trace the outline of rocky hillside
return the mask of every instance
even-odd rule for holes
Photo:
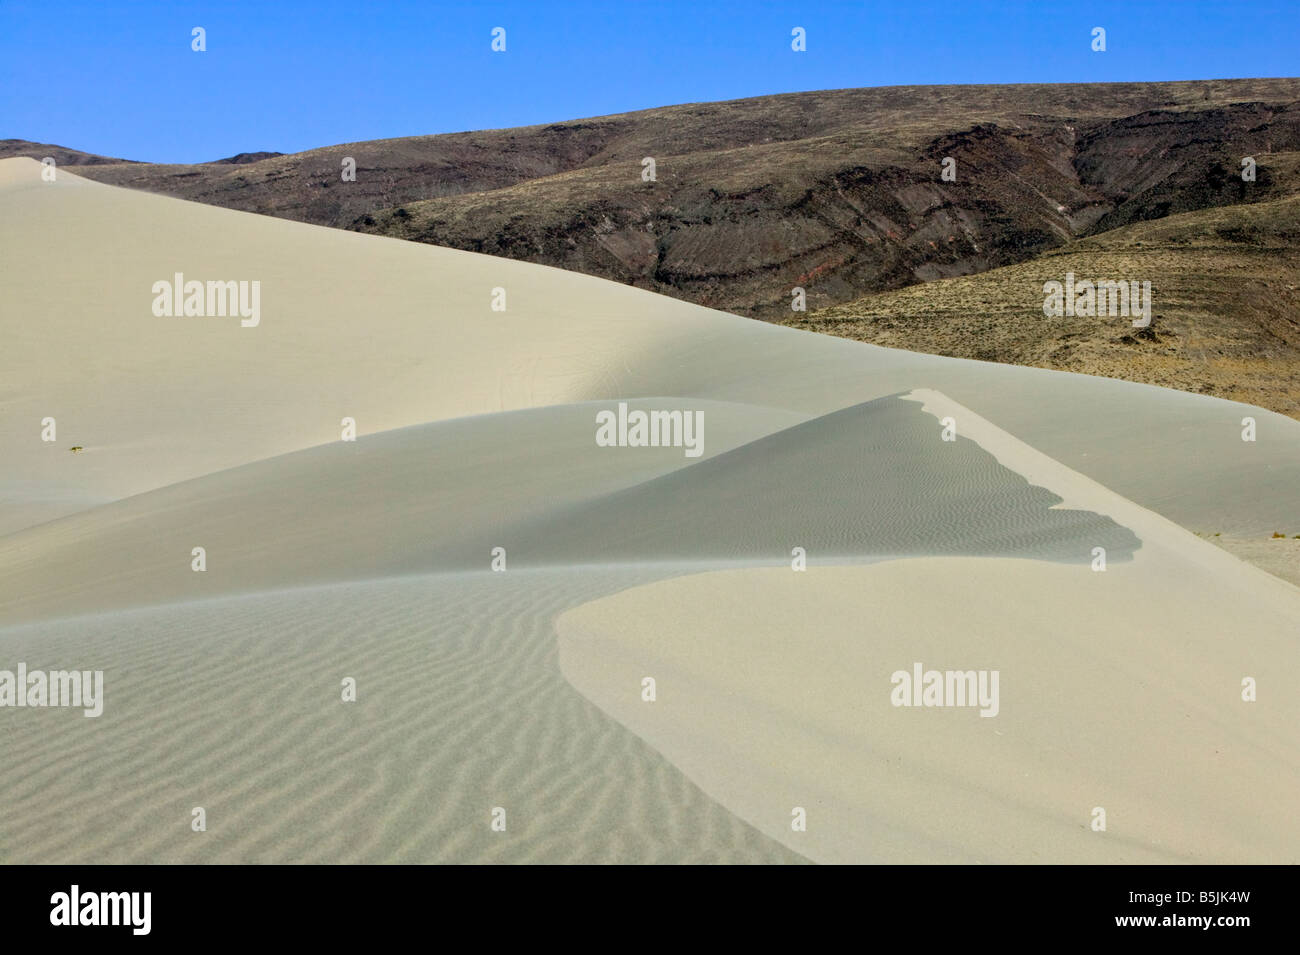
[[[217,162],[184,166],[113,162],[100,157],[58,159],[89,178],[224,206],[537,262],[588,273],[747,315],[782,321],[789,313],[792,287],[805,287],[810,310],[848,301],[864,294],[1021,262],[1087,234],[1184,211],[1269,199],[1291,191],[1265,156],[1300,148],[1300,79],[1154,83],[876,88],[781,95],[721,103],[685,105],[534,127],[355,143],[287,155],[252,153]],[[1260,160],[1255,183],[1243,183],[1238,172],[1244,155]],[[10,140],[5,154],[35,155],[55,147],[33,145],[25,154]],[[943,159],[955,160],[955,182],[940,179]],[[356,182],[342,181],[342,163],[356,162]],[[655,181],[643,179],[643,159],[655,159]]]
[[[980,274],[916,285],[791,317],[786,324],[883,345],[939,354],[1116,377],[1247,402],[1300,418],[1300,195],[1243,205],[1220,206],[1133,224],[1073,242],[1031,260]],[[1139,329],[1132,324],[1142,316],[1044,315],[1045,283],[1063,281],[1070,272],[1077,281],[1151,282],[1150,324]],[[1274,174],[1294,182],[1300,174],[1300,152],[1274,156]]]

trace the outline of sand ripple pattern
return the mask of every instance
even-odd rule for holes
[[[0,861],[7,863],[423,863],[804,862],[715,803],[655,751],[575,692],[559,673],[553,620],[564,609],[647,579],[646,573],[624,572],[519,572],[413,577],[216,600],[0,629],[0,657],[36,668],[88,667],[105,670],[105,713],[96,720],[67,709],[11,709],[0,745]],[[358,702],[342,704],[340,681],[347,675],[358,680]],[[493,806],[507,809],[507,832],[490,831]],[[192,807],[207,810],[208,831],[190,831]]]

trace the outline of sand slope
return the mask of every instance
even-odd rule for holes
[[[3,347],[0,358],[0,666],[103,668],[105,713],[0,707],[0,859],[7,861],[1220,861],[1298,860],[1300,830],[1285,808],[1297,781],[1294,685],[1300,590],[1193,536],[1300,533],[1300,423],[1242,405],[1115,381],[891,351],[756,323],[558,270],[268,219],[60,177],[45,184],[30,160],[0,160]],[[889,707],[889,674],[917,660],[938,667],[1000,667],[1006,679],[1000,716]],[[597,448],[594,415],[622,399],[634,408],[702,411],[705,454],[691,459],[679,448]],[[236,317],[155,317],[150,286],[179,272],[190,278],[262,281],[261,324],[242,329]],[[640,702],[640,678],[653,670],[664,689],[659,703]],[[791,806],[810,809],[807,833],[789,830]],[[1259,702],[1240,701],[1242,677],[1260,679]],[[1111,813],[1106,834],[1086,828],[1097,805]],[[211,812],[206,834],[188,828],[194,805]],[[508,571],[488,571],[492,547],[507,548]],[[808,549],[808,573],[788,569],[794,546]],[[491,807],[508,808],[507,832],[489,829]],[[341,702],[340,680],[358,678],[358,702]],[[340,441],[342,417],[356,418],[360,440]],[[43,417],[58,418],[58,441],[40,441]],[[192,547],[207,548],[208,570],[190,570]],[[1256,418],[1258,441],[1241,441],[1242,417]],[[1093,547],[1107,548],[1107,572],[1092,572]]]
[[[921,558],[857,567],[717,571],[637,588],[575,610],[560,618],[562,670],[583,693],[665,754],[704,790],[771,837],[822,862],[1143,863],[1196,862],[1295,863],[1300,854],[1293,804],[1300,773],[1294,741],[1300,710],[1289,688],[1300,675],[1293,630],[1300,597],[1261,606],[1251,588],[1228,589],[1216,578],[1152,568],[1140,557],[1094,578],[1087,568],[1003,558]],[[1000,671],[1000,711],[989,719],[968,708],[896,708],[890,704],[891,675],[921,662],[927,669]],[[1242,702],[1240,680],[1251,675],[1261,688],[1258,702]],[[793,807],[808,811],[808,831],[791,831]],[[642,702],[641,680],[656,679],[658,701]],[[1106,810],[1106,832],[1091,831],[1094,806]]]
[[[21,528],[86,506],[337,439],[342,417],[353,416],[363,434],[453,417],[600,398],[672,395],[784,408],[813,416],[920,387],[940,390],[1038,449],[1168,517],[1207,532],[1265,534],[1295,524],[1300,513],[1300,422],[1248,406],[1123,382],[893,351],[748,321],[577,274],[484,256],[314,227],[105,186],[60,173],[55,183],[43,183],[35,160],[0,160],[5,347],[0,354],[0,441],[6,452],[0,531]],[[155,318],[150,286],[179,272],[193,279],[262,281],[262,322],[256,329],[222,318]],[[1249,413],[1260,422],[1257,443],[1240,441],[1240,419]],[[40,442],[40,421],[50,415],[60,421],[57,443]],[[492,289],[507,289],[507,311],[491,311]]]
[[[647,480],[683,466],[680,448],[625,449],[619,454],[594,446],[595,413],[604,403],[556,406],[414,426],[292,453],[183,482],[0,537],[0,567],[5,567],[6,585],[0,596],[0,624],[319,583],[452,570],[487,571],[494,547],[506,548],[506,567],[538,563],[539,549],[514,529],[522,523]],[[803,421],[799,413],[708,401],[688,402],[706,418],[708,455],[722,453],[770,430]],[[194,547],[204,548],[206,568],[201,574],[192,569]]]
[[[1293,812],[1300,771],[1295,745],[1300,705],[1288,689],[1300,675],[1295,628],[1300,616],[1300,590],[1268,576],[1026,448],[939,394],[922,396],[936,415],[954,415],[1003,462],[1032,475],[1074,507],[1089,506],[1127,522],[1143,539],[1133,559],[1105,569],[999,557],[905,559],[868,566],[718,571],[639,587],[577,608],[560,617],[561,667],[576,687],[662,751],[707,791],[766,833],[818,861],[1034,863],[1294,862],[1300,855],[1300,835]],[[975,709],[894,707],[891,674],[919,662],[929,669],[998,670],[1000,707],[987,719]],[[1263,688],[1256,702],[1243,701],[1241,680],[1250,676]],[[659,699],[647,704],[640,696],[643,677],[655,677]],[[790,829],[794,806],[810,813],[807,832]],[[1095,806],[1108,814],[1105,832],[1091,830]]]
[[[1140,541],[1107,517],[1084,510],[1056,509],[1061,500],[1042,487],[1031,485],[965,436],[944,442],[940,423],[916,402],[892,396],[840,410],[761,438],[713,458],[579,504],[568,506],[522,530],[522,552],[556,563],[718,560],[789,561],[793,546],[801,547],[816,560],[942,553],[1012,553],[1064,561],[1087,562],[1092,546],[1107,546],[1113,560],[1128,559]]]
[[[782,863],[803,861],[712,801],[655,751],[571,690],[558,671],[551,619],[560,608],[637,582],[626,574],[511,575],[468,575],[417,577],[206,601],[0,630],[0,658],[44,667],[79,662],[106,670],[105,715],[93,720],[65,710],[0,710],[4,720],[0,860],[9,863],[426,863],[619,862]],[[357,680],[357,703],[340,702],[342,678]],[[192,808],[207,810],[207,832],[190,831]],[[490,811],[506,809],[506,832],[490,830]]]

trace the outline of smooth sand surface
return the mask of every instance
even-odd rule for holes
[[[999,557],[902,559],[867,566],[721,570],[639,587],[571,610],[559,619],[562,671],[592,700],[661,750],[706,791],[766,833],[816,861],[1038,863],[1294,862],[1300,855],[1300,831],[1293,819],[1300,769],[1295,748],[1300,702],[1289,690],[1300,676],[1296,639],[1300,593],[1025,447],[940,395],[927,394],[924,405],[938,416],[952,415],[1002,460],[1060,494],[1065,504],[1110,513],[1141,534],[1143,545],[1130,560],[1099,571],[1083,566]],[[926,669],[999,671],[998,715],[981,718],[977,709],[893,706],[891,675],[921,662]],[[1241,680],[1250,676],[1268,693],[1244,702]],[[806,832],[791,830],[793,808],[809,812]],[[642,700],[642,679],[655,678],[657,700]],[[1091,829],[1095,806],[1106,811],[1106,831]]]
[[[1174,578],[1141,555],[1134,564],[1093,576],[1088,569],[1010,558],[913,558],[860,567],[816,567],[803,574],[772,568],[709,572],[636,588],[561,616],[561,667],[574,686],[673,761],[707,793],[773,838],[817,862],[964,863],[1294,863],[1300,854],[1294,804],[1300,773],[1294,741],[1300,708],[1290,688],[1300,676],[1294,632],[1300,597],[1258,605],[1254,593],[1227,591],[1220,579],[1193,574]],[[931,670],[999,670],[999,713],[984,719],[975,708],[893,707],[891,675],[918,662]],[[1240,679],[1250,675],[1260,683],[1259,701],[1242,702]],[[793,808],[807,809],[807,831],[791,831]],[[656,680],[656,701],[640,698],[643,678]],[[1095,807],[1106,810],[1106,832],[1091,830]]]
[[[1250,540],[1300,533],[1300,422],[1247,406],[1123,382],[900,352],[774,327],[556,269],[272,219],[103,186],[18,159],[0,161],[0,321],[0,667],[104,669],[105,712],[0,707],[0,861],[83,861],[1298,861],[1300,824],[1285,811],[1297,781],[1296,670],[1300,590],[1194,535]],[[1001,669],[1001,713],[889,706],[889,676],[918,660],[936,668]],[[195,280],[261,281],[261,324],[243,329],[237,317],[155,317],[151,286],[178,273]],[[596,446],[596,414],[617,405],[703,414],[705,450]],[[660,699],[641,702],[644,675],[659,679]],[[791,831],[791,807],[808,808],[808,831]],[[1107,832],[1088,828],[1094,805],[1108,809]],[[1259,678],[1258,702],[1240,700],[1245,676]],[[340,441],[341,418],[356,418],[359,440]],[[208,809],[207,832],[190,831],[193,807]],[[42,418],[57,418],[58,441],[42,442]],[[340,701],[343,678],[358,680],[357,702]],[[790,570],[793,548],[807,551],[807,573]],[[494,547],[505,548],[507,570],[489,571]],[[489,828],[496,806],[507,809],[506,832]],[[206,548],[207,570],[191,570],[193,547]],[[1240,440],[1246,416],[1256,420],[1257,441]]]
[[[87,506],[338,439],[340,419],[354,417],[362,434],[468,415],[597,399],[670,395],[781,408],[815,416],[918,387],[939,390],[1052,457],[1172,519],[1207,532],[1268,534],[1300,516],[1300,422],[1236,403],[1124,382],[889,350],[750,321],[578,274],[502,259],[300,224],[105,186],[62,173],[48,184],[34,159],[0,160],[5,347],[0,354],[0,439],[7,453],[1,529],[19,529]],[[191,279],[262,281],[262,322],[253,330],[230,318],[155,318],[151,285],[179,272]],[[50,415],[60,422],[57,443],[40,442],[40,421]],[[1258,441],[1240,441],[1242,416],[1258,419]],[[491,311],[493,288],[506,289],[506,312]]]
[[[0,565],[6,569],[6,585],[0,597],[0,624],[301,585],[453,570],[489,570],[494,547],[506,547],[506,566],[537,564],[537,546],[528,547],[514,529],[526,520],[646,481],[683,465],[683,451],[676,448],[647,448],[623,455],[594,447],[596,403],[548,407],[409,427],[291,453],[151,491],[0,538]],[[722,453],[770,430],[803,421],[798,413],[698,400],[689,405],[706,417],[709,454]],[[193,548],[206,550],[206,572],[191,571]]]

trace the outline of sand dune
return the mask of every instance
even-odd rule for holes
[[[583,693],[659,749],[705,790],[767,834],[817,861],[1034,863],[1294,862],[1300,855],[1293,810],[1300,769],[1294,746],[1300,706],[1288,689],[1300,675],[1294,632],[1300,617],[1300,589],[1277,581],[1026,448],[939,395],[930,394],[925,407],[964,419],[1005,465],[1018,466],[1069,502],[1124,519],[1143,539],[1132,559],[1105,569],[1001,557],[903,559],[867,566],[719,571],[643,586],[580,607],[559,618],[562,670]],[[986,720],[973,709],[894,707],[890,675],[919,663],[933,669],[998,670],[1000,686],[997,714]],[[1243,701],[1241,680],[1250,676],[1272,690],[1256,702]],[[644,677],[654,677],[660,698],[649,704],[639,694]],[[810,814],[806,832],[790,829],[794,806]],[[1105,832],[1090,828],[1096,806],[1108,814]]]
[[[894,395],[838,411],[769,435],[713,458],[586,502],[565,507],[522,530],[522,551],[561,564],[715,559],[789,563],[793,546],[801,547],[817,561],[940,553],[1011,553],[1086,564],[1093,546],[1106,546],[1114,559],[1128,559],[1140,541],[1129,531],[1101,515],[1084,510],[1056,510],[1061,499],[1010,471],[964,436],[944,442],[941,425],[915,402]]]
[[[1293,797],[1300,780],[1294,737],[1300,710],[1289,688],[1300,674],[1293,634],[1300,598],[1259,606],[1251,589],[1226,589],[1218,578],[1152,569],[1141,554],[1133,565],[1098,574],[1064,565],[1007,558],[920,558],[856,567],[716,571],[638,588],[577,609],[559,620],[562,670],[579,690],[667,756],[706,792],[768,835],[818,862],[1137,863],[1294,863],[1300,856]],[[891,674],[919,663],[938,670],[999,670],[998,716],[983,720],[975,709],[895,708],[890,704]],[[1242,702],[1240,680],[1250,675],[1268,690],[1256,703]],[[655,703],[642,702],[640,685],[648,675],[658,683]],[[807,832],[791,831],[793,808],[807,809]],[[1096,806],[1106,810],[1106,831],[1091,830]]]
[[[106,712],[96,720],[68,711],[3,710],[4,799],[0,800],[0,857],[7,863],[130,863],[623,862],[782,863],[803,861],[715,803],[651,748],[571,690],[558,671],[552,619],[560,608],[639,582],[627,573],[519,574],[430,576],[203,601],[0,630],[2,659],[52,667],[72,661],[106,670]],[[342,678],[357,680],[357,703],[340,703]],[[190,831],[192,808],[207,810],[207,832]],[[489,829],[490,811],[506,809],[506,832]]]
[[[6,571],[6,590],[0,597],[0,624],[320,583],[456,570],[487,571],[494,546],[506,548],[506,567],[538,563],[537,547],[528,547],[515,528],[528,520],[642,482],[682,466],[683,452],[676,448],[647,448],[632,454],[611,453],[594,445],[596,403],[558,406],[415,426],[295,452],[148,492],[0,538],[0,564]],[[690,404],[705,416],[710,456],[804,418],[795,412],[696,400]],[[201,574],[191,568],[194,547],[204,548],[206,568]]]
[[[584,400],[670,395],[782,408],[813,416],[920,387],[939,390],[1047,454],[1171,519],[1209,531],[1268,534],[1300,515],[1300,422],[1249,406],[1124,382],[893,351],[749,321],[577,274],[506,260],[298,224],[95,184],[65,173],[45,184],[33,159],[0,160],[4,229],[6,347],[0,355],[0,439],[6,450],[6,486],[0,530],[19,529],[87,506],[338,439],[341,418],[352,416],[363,434],[455,417]],[[238,319],[154,317],[151,285],[178,272],[196,279],[263,281],[263,317],[257,328],[240,328]],[[1259,421],[1259,441],[1242,443],[1240,418],[1249,413]],[[58,443],[40,442],[40,421],[50,415],[59,421]],[[492,289],[507,290],[507,311],[491,311]],[[42,487],[43,501],[8,490]]]
[[[1295,642],[1300,590],[1194,536],[1300,533],[1300,422],[1243,405],[1116,381],[893,351],[757,323],[556,269],[291,223],[92,184],[65,173],[45,184],[32,160],[0,160],[4,345],[0,357],[0,667],[104,669],[105,713],[0,707],[0,857],[6,861],[1298,861],[1300,829],[1286,810],[1296,786]],[[890,706],[889,675],[917,660],[936,667],[999,668],[1005,680],[999,716]],[[703,449],[598,446],[596,414],[617,404],[703,414]],[[155,316],[151,286],[179,274],[197,280],[261,282],[260,318]],[[657,676],[661,699],[642,703],[640,679]],[[209,809],[208,832],[189,830],[192,807]],[[808,831],[790,830],[792,806],[809,809]],[[357,678],[358,702],[341,702],[340,680]],[[1089,829],[1092,807],[1107,807],[1107,832]],[[792,547],[808,550],[808,572],[790,570]],[[1246,676],[1259,679],[1259,702],[1240,699]],[[506,832],[488,827],[493,806],[508,809]],[[342,418],[356,418],[358,441],[340,441]],[[495,546],[508,552],[506,572],[488,570]],[[57,441],[41,441],[44,417],[57,418]],[[191,570],[192,547],[206,548],[207,570]],[[1240,440],[1244,416],[1256,419],[1257,441]]]

